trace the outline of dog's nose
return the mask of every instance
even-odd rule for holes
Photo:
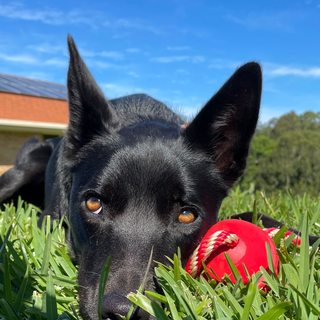
[[[107,320],[120,320],[127,315],[132,304],[126,297],[115,292],[108,292],[103,298],[101,309],[101,313],[102,319]],[[140,320],[149,320],[149,314],[143,310],[137,307],[134,311],[130,319],[135,320],[135,319]]]
[[[120,316],[126,316],[129,311],[131,304],[131,302],[123,296],[119,294],[114,292],[111,292],[104,295],[101,308],[101,315],[103,319],[117,320],[122,318],[118,317]]]

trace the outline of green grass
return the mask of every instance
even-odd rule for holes
[[[50,228],[50,218],[46,221],[41,230],[37,228],[37,217],[38,209],[30,205],[23,205],[21,200],[16,208],[7,204],[0,214],[0,318],[9,320],[24,319],[41,319],[56,320],[59,314],[59,319],[78,319],[78,305],[77,268],[71,260],[68,254],[68,248],[65,243],[64,230],[61,223],[53,222],[53,232],[47,232]]]
[[[242,191],[237,187],[224,202],[221,207],[220,218],[226,218],[233,214],[255,210],[265,213],[302,231],[302,244],[300,248],[290,245],[291,239],[284,240],[276,236],[275,241],[277,245],[280,262],[280,271],[278,275],[273,273],[269,274],[263,269],[253,277],[245,286],[239,277],[235,285],[226,277],[222,284],[212,280],[207,281],[202,276],[196,279],[191,278],[181,267],[179,253],[170,260],[169,266],[159,265],[155,272],[165,295],[147,292],[143,296],[141,287],[139,291],[129,295],[129,299],[152,314],[158,319],[230,319],[234,320],[257,319],[261,320],[272,319],[290,319],[315,320],[320,318],[319,292],[320,284],[320,260],[316,245],[309,249],[306,239],[308,233],[320,235],[320,197],[314,198],[307,195],[293,198],[290,193],[280,193],[267,197],[251,190]],[[45,221],[41,230],[36,227],[38,209],[20,201],[17,208],[7,204],[0,212],[0,319],[14,320],[31,319],[78,319],[78,307],[77,267],[69,257],[62,223],[53,222],[53,231],[49,232],[50,220]],[[259,290],[256,284],[262,273],[271,291]],[[101,281],[102,289],[107,279],[110,259],[108,259],[102,273]],[[237,271],[231,261],[231,267],[236,278]]]

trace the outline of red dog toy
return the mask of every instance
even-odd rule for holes
[[[200,274],[202,270],[202,260],[206,265],[210,276],[218,281],[217,277],[209,270],[212,269],[221,280],[225,274],[228,274],[231,280],[235,283],[235,281],[224,254],[226,251],[238,269],[244,283],[249,282],[242,264],[243,262],[250,275],[258,272],[261,266],[268,270],[268,262],[265,242],[270,246],[275,269],[278,274],[278,265],[279,259],[276,251],[276,247],[273,241],[270,237],[274,236],[278,229],[268,229],[264,230],[253,224],[245,221],[237,220],[226,220],[218,223],[211,227],[202,240],[200,244],[194,252],[187,263],[186,270],[190,275],[194,277]],[[264,287],[263,278],[260,278],[258,285],[260,288]]]

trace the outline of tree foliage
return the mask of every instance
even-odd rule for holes
[[[320,112],[316,113],[309,111],[301,115],[291,112],[278,119],[272,119],[267,125],[259,126],[253,139],[248,159],[248,164],[246,173],[239,182],[241,186],[248,188],[251,183],[254,183],[257,189],[262,189],[269,192],[290,188],[295,194],[302,194],[306,192],[314,195],[318,195],[320,190]]]

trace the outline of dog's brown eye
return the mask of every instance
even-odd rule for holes
[[[194,213],[190,210],[185,210],[179,215],[178,220],[179,218],[179,222],[186,224],[190,223],[194,221],[195,221],[196,217]]]
[[[95,197],[91,197],[86,200],[86,205],[89,210],[93,213],[97,214],[101,212],[102,208],[101,202],[100,199],[99,199]]]

